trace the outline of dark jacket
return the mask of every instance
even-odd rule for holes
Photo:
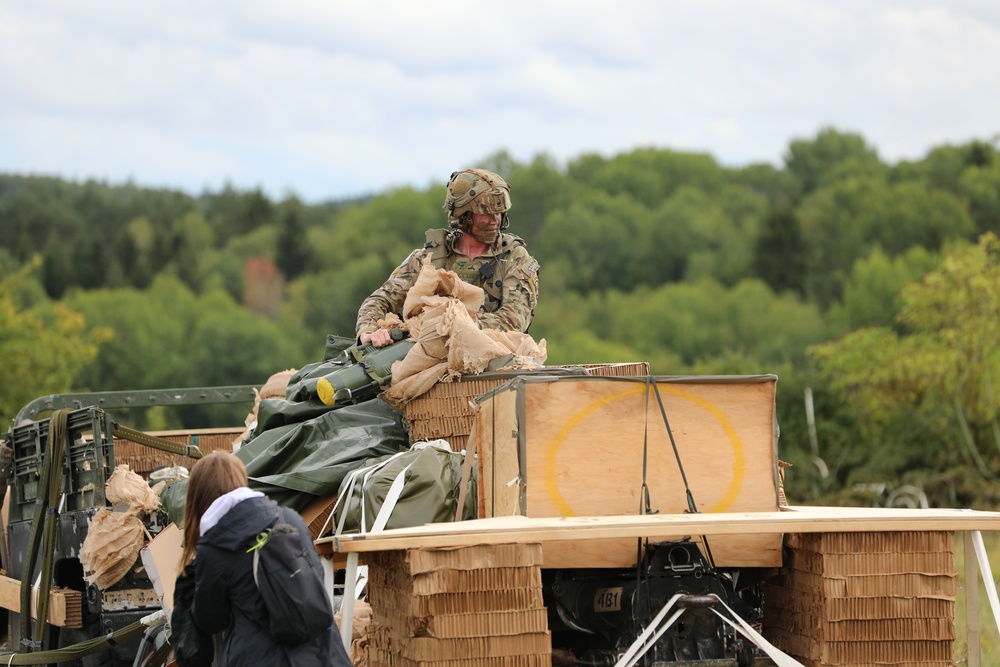
[[[196,561],[191,561],[176,580],[173,596],[173,605],[170,619],[171,633],[170,642],[173,647],[174,659],[179,667],[212,667],[214,658],[214,646],[212,636],[204,632],[194,623],[192,612],[196,583]]]
[[[241,667],[247,665],[290,666],[351,666],[336,625],[331,618],[331,631],[312,642],[294,647],[279,645],[270,637],[266,610],[253,578],[252,555],[246,552],[258,534],[281,518],[298,529],[308,553],[315,555],[309,531],[301,517],[295,511],[278,507],[275,502],[265,497],[245,499],[231,508],[199,541],[196,558],[196,586],[193,609],[194,622],[208,634],[225,633],[217,648],[218,667]],[[322,570],[319,557],[315,556],[314,566]]]

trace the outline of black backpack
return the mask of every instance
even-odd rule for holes
[[[257,537],[256,544],[249,549],[254,555],[253,568],[254,578],[268,612],[270,633],[275,642],[291,645],[304,644],[331,630],[333,623],[333,612],[322,575],[314,569],[298,530],[294,526],[280,521]]]

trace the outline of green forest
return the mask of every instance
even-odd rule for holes
[[[889,164],[861,135],[830,127],[788,142],[781,165],[724,166],[709,154],[645,148],[608,157],[588,153],[562,164],[542,153],[523,163],[500,151],[476,164],[500,173],[511,185],[510,232],[521,236],[541,265],[539,305],[529,334],[547,344],[549,365],[646,361],[655,375],[778,375],[779,458],[788,463],[784,491],[793,504],[889,504],[1000,508],[1000,385],[1000,269],[1000,151],[996,139],[938,146],[919,159]],[[24,403],[50,393],[263,383],[271,374],[321,359],[327,334],[352,335],[358,306],[411,250],[423,244],[425,229],[444,226],[444,179],[424,189],[401,187],[354,200],[313,204],[230,187],[200,194],[91,180],[80,182],[35,175],[0,174],[0,414],[5,430]],[[130,426],[152,429],[204,426],[204,412],[180,416],[156,407],[130,415]],[[237,427],[247,410],[230,413]]]

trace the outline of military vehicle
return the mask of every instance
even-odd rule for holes
[[[115,410],[142,406],[254,402],[255,390],[250,386],[99,393],[43,397],[23,409],[4,438],[7,513],[0,548],[4,573],[0,598],[8,623],[8,664],[60,664],[159,667],[167,663],[170,647],[155,582],[138,557],[116,584],[102,588],[89,581],[80,557],[93,519],[100,510],[113,509],[105,491],[125,444],[143,447],[168,462],[201,457],[204,432],[142,433],[115,422]],[[676,600],[681,620],[655,636],[642,659],[628,663],[650,667],[757,667],[774,664],[732,626],[713,612],[722,604],[748,624],[759,624],[765,607],[759,584],[774,568],[718,568],[712,556],[686,538],[649,543],[634,559],[619,567],[573,566],[572,560],[541,572],[553,664],[615,666],[635,641],[660,620],[657,612]],[[387,368],[365,365],[366,354],[349,354],[317,365],[297,383],[295,391],[309,393],[310,409],[338,410],[370,400],[389,378]],[[479,442],[482,456],[508,445],[513,460],[524,462],[524,430],[533,427],[526,422],[505,421],[493,443]],[[673,484],[672,491],[688,499],[690,513],[696,513],[680,459],[649,470],[650,487],[657,475],[679,475],[684,484]],[[494,511],[507,493],[512,504],[505,509],[507,517],[523,509],[525,488],[506,484],[491,500]],[[143,531],[154,539],[171,522],[166,510],[142,513]],[[566,402],[565,422],[580,405],[577,400]],[[655,386],[656,382],[631,377],[634,387]],[[620,416],[603,426],[621,434]],[[769,434],[772,416],[769,407],[763,421]],[[226,430],[230,440],[244,431],[237,427]],[[995,526],[1000,520],[991,514],[983,525]],[[932,517],[934,527],[952,518]],[[505,403],[495,401],[493,420],[496,416]],[[31,608],[41,624],[22,611]],[[938,642],[947,652],[951,642]],[[581,396],[594,387],[580,387]]]
[[[162,608],[153,582],[139,557],[117,583],[104,589],[87,579],[81,556],[91,523],[98,510],[111,507],[105,488],[119,461],[115,446],[143,447],[165,463],[187,456],[191,463],[203,454],[198,444],[203,432],[143,433],[115,422],[115,410],[156,405],[182,405],[254,401],[252,386],[222,387],[46,396],[30,403],[18,415],[2,442],[11,460],[8,472],[7,514],[2,547],[9,649],[18,652],[11,664],[37,664],[46,657],[59,664],[157,667],[166,663],[170,647],[163,620],[155,614]],[[675,594],[683,594],[693,622],[676,627],[660,639],[655,664],[748,666],[761,663],[753,648],[709,612],[710,594],[718,595],[752,622],[760,618],[759,600],[737,590],[732,575],[716,570],[692,543],[668,543],[648,550],[644,562],[631,569],[569,569],[546,573],[546,597],[554,612],[552,621],[554,636],[584,643],[573,647],[595,664],[613,664],[614,650],[593,648],[598,645],[614,647],[632,639],[650,619],[650,611]],[[366,355],[352,348],[319,366],[295,391],[315,394],[328,409],[370,399],[389,378],[388,364],[366,364]],[[156,537],[171,521],[163,509],[140,515],[148,538]],[[48,623],[39,623],[23,612],[32,596],[48,597]],[[601,613],[594,613],[593,601],[602,593],[616,596]],[[230,429],[230,439],[241,430]]]
[[[9,462],[2,488],[7,509],[0,553],[4,575],[3,607],[6,612],[7,648],[24,655],[12,658],[10,664],[37,664],[44,655],[61,664],[94,665],[144,665],[151,667],[164,664],[170,646],[165,643],[163,619],[154,617],[162,605],[139,556],[118,582],[104,590],[86,580],[81,555],[93,519],[98,510],[110,508],[105,488],[116,467],[116,442],[147,448],[153,459],[193,461],[202,454],[198,441],[208,436],[201,431],[173,432],[166,437],[140,432],[116,423],[111,411],[124,408],[254,402],[253,386],[221,387],[55,395],[36,399],[21,410],[3,438],[2,449]],[[140,516],[147,536],[156,537],[169,523],[166,511],[158,510]],[[49,623],[40,623],[20,611],[29,607],[47,607]]]

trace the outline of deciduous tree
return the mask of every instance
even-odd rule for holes
[[[811,349],[834,390],[856,411],[868,441],[898,452],[897,461],[912,460],[916,448],[925,466],[944,466],[962,461],[961,454],[985,476],[995,476],[1000,470],[997,461],[1000,456],[1000,394],[996,389],[1000,376],[1000,239],[989,233],[974,247],[956,247],[947,253],[939,268],[904,288],[898,321],[903,328],[902,335],[885,326],[861,330]],[[920,440],[902,441],[891,425],[899,425],[901,415],[918,422],[921,432]]]
[[[32,400],[45,395],[70,391],[72,380],[80,369],[96,357],[99,345],[107,338],[107,331],[99,327],[88,330],[82,315],[61,304],[51,302],[40,294],[40,286],[30,277],[40,264],[35,260],[14,273],[0,278],[0,357],[3,361],[3,381],[0,385],[0,421],[6,429],[19,410]]]
[[[798,181],[802,194],[808,194],[821,186],[839,165],[850,159],[855,159],[855,169],[868,165],[878,164],[880,161],[875,150],[871,148],[860,134],[849,132],[842,132],[830,126],[821,130],[814,139],[798,139],[791,141],[784,157],[786,168]]]

